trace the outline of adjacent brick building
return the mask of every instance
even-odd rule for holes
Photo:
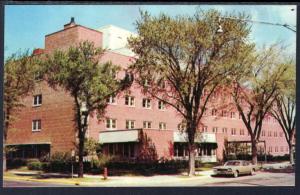
[[[181,125],[181,116],[172,108],[166,106],[154,99],[149,99],[141,93],[140,87],[135,82],[130,89],[130,94],[122,93],[117,96],[108,99],[109,104],[104,118],[100,121],[94,116],[89,117],[87,137],[91,137],[103,144],[104,153],[117,155],[124,159],[144,159],[149,158],[188,159],[187,146],[185,134],[180,133]],[[35,91],[23,100],[25,107],[13,114],[16,119],[8,131],[7,145],[18,146],[19,150],[10,156],[15,156],[32,158],[50,154],[56,152],[69,152],[75,148],[76,138],[73,101],[72,97],[62,89],[52,89],[43,80],[37,84]],[[111,25],[95,30],[76,24],[73,18],[70,23],[66,24],[63,29],[45,36],[45,48],[34,50],[35,55],[52,53],[56,49],[65,49],[84,40],[92,41],[98,47],[104,47],[103,42],[108,50],[101,58],[101,62],[109,61],[120,66],[125,70],[134,60],[133,53],[125,47],[124,41],[129,36],[137,36],[130,32]],[[250,137],[241,119],[236,111],[224,108],[217,110],[210,104],[199,128],[200,135],[195,139],[198,144],[197,157],[203,161],[212,162],[223,159],[224,147],[224,142],[245,141],[250,141]],[[264,123],[261,141],[265,141],[265,145],[261,144],[260,151],[276,155],[283,155],[288,153],[288,147],[279,124],[268,115]],[[119,76],[125,75],[123,71]]]

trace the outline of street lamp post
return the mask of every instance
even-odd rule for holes
[[[292,26],[287,24],[274,23],[262,21],[259,21],[247,19],[243,19],[231,17],[219,17],[219,26],[217,32],[219,33],[223,33],[223,30],[221,24],[221,19],[237,20],[240,21],[255,23],[262,24],[277,26],[281,26],[286,28],[296,33],[296,26]]]

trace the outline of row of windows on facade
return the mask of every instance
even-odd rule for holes
[[[125,96],[125,105],[133,107],[135,106],[135,97],[133,96]],[[145,98],[143,98],[142,103],[142,107],[145,108],[151,109],[152,105],[151,107],[151,99]],[[117,105],[115,96],[111,96],[107,99],[107,103],[110,104]],[[163,110],[165,109],[165,105],[163,101],[158,101],[158,109]]]
[[[286,151],[287,153],[289,149],[288,146],[285,146],[286,147],[284,148],[284,146],[283,146],[280,147],[280,151],[279,151],[279,147],[277,146],[274,147],[274,152],[279,152],[284,152],[284,149],[285,149],[285,153]],[[268,147],[268,152],[273,152],[273,147],[271,146]]]
[[[117,127],[117,121],[118,120],[109,118],[107,119],[106,120],[106,128],[109,129],[116,129]],[[132,129],[136,128],[135,125],[135,121],[133,120],[126,120],[126,129]],[[152,127],[152,121],[143,121],[143,128],[151,129]],[[165,122],[160,122],[159,125],[159,129],[162,130],[166,130],[167,128],[167,126]]]
[[[125,105],[134,107],[135,105],[135,97],[133,96],[125,96]],[[42,103],[42,95],[40,94],[34,96],[33,103],[34,106],[40,106]],[[151,109],[151,99],[145,98],[143,98],[142,103],[142,107],[145,108]],[[116,104],[116,100],[115,96],[111,96],[107,99],[107,103],[112,104]],[[160,110],[164,110],[166,109],[165,104],[163,101],[158,101],[158,109]],[[227,117],[229,116],[229,112],[223,110],[221,113],[222,118],[223,117]],[[212,109],[211,114],[213,116],[217,116],[218,110],[216,109]],[[236,113],[234,112],[230,112],[230,118],[236,118]],[[267,117],[265,118],[266,122],[270,122],[271,121],[271,117]],[[205,111],[203,116],[207,116],[207,111]],[[273,122],[277,122],[276,121],[273,117]],[[239,115],[239,119],[241,119],[241,115]]]

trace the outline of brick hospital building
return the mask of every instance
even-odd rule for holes
[[[95,117],[89,116],[87,137],[91,137],[103,144],[103,149],[105,153],[118,156],[122,159],[141,159],[145,157],[175,159],[188,159],[186,135],[179,130],[183,128],[179,114],[173,109],[154,99],[150,99],[143,95],[138,85],[134,82],[130,89],[130,94],[122,93],[116,97],[112,97],[107,100],[109,104],[104,118],[100,121]],[[74,118],[73,100],[69,94],[63,90],[55,90],[49,87],[45,81],[37,82],[37,86],[32,94],[23,99],[25,106],[21,111],[14,113],[15,120],[8,131],[6,146],[16,146],[18,150],[7,157],[15,157],[34,158],[59,152],[69,152],[75,149],[76,137]],[[135,34],[115,26],[110,25],[97,29],[92,29],[76,24],[73,18],[70,23],[64,25],[63,29],[45,36],[45,48],[33,50],[35,55],[49,54],[57,49],[66,49],[70,46],[85,40],[93,41],[95,46],[109,49],[101,58],[101,62],[111,61],[112,63],[121,66],[125,71],[127,66],[134,61],[134,54],[126,47],[127,37]],[[250,137],[237,111],[224,109],[220,110],[209,106],[198,130],[202,133],[196,138],[197,148],[197,159],[207,162],[215,162],[223,159],[225,143],[242,142],[246,145]],[[259,152],[275,155],[283,155],[288,153],[288,146],[281,128],[274,118],[267,116],[264,121],[259,148]],[[120,75],[125,74],[124,70]]]

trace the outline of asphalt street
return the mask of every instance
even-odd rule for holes
[[[106,182],[94,183],[90,185],[80,185],[80,187],[120,187],[146,187],[159,186],[163,187],[166,186],[170,187],[183,186],[203,187],[210,186],[295,186],[295,173],[282,173],[260,172],[256,172],[254,176],[247,175],[236,178],[228,177],[213,177],[209,174],[204,176],[188,178],[177,179],[175,178],[179,176],[164,176],[142,177],[117,177],[111,178]],[[4,187],[77,187],[74,185],[66,185],[50,183],[41,182],[23,181],[13,181],[4,181]]]

